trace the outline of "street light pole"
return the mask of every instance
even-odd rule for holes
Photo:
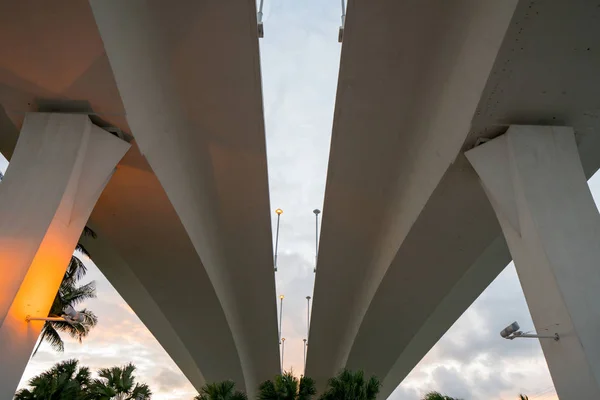
[[[278,246],[279,231],[280,221],[280,217],[283,212],[283,210],[279,208],[275,210],[277,217],[276,238],[275,248],[274,263],[274,269],[276,273],[278,269],[277,266]]]
[[[307,336],[306,334],[307,339],[309,338],[310,324],[310,304],[311,296],[306,296],[307,302]]]
[[[284,354],[285,342],[285,338],[281,338],[281,350],[282,348],[281,357],[281,371],[283,375],[284,369]]]
[[[304,354],[304,360],[303,375],[307,374],[306,373],[306,360],[307,342],[307,338],[303,339],[304,345],[303,344]]]
[[[318,232],[319,234],[318,227],[318,217],[321,211],[318,209],[314,209],[313,212],[315,214],[316,220],[315,240],[315,266],[313,272],[316,273],[316,269],[318,258]]]
[[[282,314],[284,294],[280,295],[280,309],[279,328],[279,337],[281,343],[282,327]]]

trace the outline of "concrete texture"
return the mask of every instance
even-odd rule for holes
[[[150,36],[159,35],[159,46],[173,73],[162,82],[149,82],[147,86],[138,86],[141,101],[156,99],[145,91],[160,86],[173,95],[161,109],[152,108],[147,124],[162,130],[160,136],[153,132],[156,143],[148,146],[135,109],[122,104],[133,92],[118,88],[89,2],[70,0],[56,4],[28,0],[0,5],[1,34],[0,38],[0,151],[10,159],[26,111],[51,110],[87,113],[97,125],[120,128],[134,146],[107,187],[92,214],[90,224],[99,235],[97,245],[89,243],[99,267],[197,388],[207,380],[235,379],[241,388],[245,387],[241,359],[232,332],[234,326],[243,351],[247,375],[255,381],[279,373],[274,281],[259,59],[254,2],[179,1],[176,7],[161,1],[131,1],[132,6],[145,5],[162,19]],[[181,199],[178,194],[206,197],[208,204],[190,196],[194,209],[209,204],[211,208],[191,211],[210,216],[210,224],[192,218],[172,199]],[[224,274],[223,280],[234,282],[235,293],[222,302],[208,269]],[[168,162],[187,171],[178,177],[156,163],[163,153],[171,158],[174,145],[181,154]],[[210,234],[208,249],[190,241],[190,232]],[[134,19],[114,28],[139,28]],[[163,121],[179,120],[165,131]],[[226,304],[228,316],[234,315],[231,327],[222,304]],[[132,133],[129,122],[137,124]]]
[[[0,398],[12,398],[43,325],[41,321],[26,322],[26,316],[46,317],[59,287],[78,239],[99,196],[117,164],[130,146],[124,141],[93,125],[86,115],[31,113],[26,116],[12,161],[0,187],[0,264],[2,271],[0,282],[0,388]]]
[[[497,11],[487,23],[466,17],[479,8],[461,1],[444,11],[444,2],[420,2],[350,3],[343,47],[315,291],[307,374],[320,379],[343,366],[375,374],[384,381],[380,398],[386,398],[455,321],[511,260],[500,226],[473,169],[462,154],[480,138],[492,138],[506,131],[509,124],[573,125],[584,171],[588,178],[599,168],[600,134],[600,86],[595,84],[600,61],[595,43],[600,34],[599,9],[591,2],[518,2],[510,16]],[[481,32],[468,41],[469,35],[454,37],[456,47],[451,46],[453,36],[435,32],[453,25],[470,32]],[[485,72],[482,56],[491,52],[492,67]],[[364,297],[376,282],[375,294],[369,299]],[[344,341],[349,329],[356,331],[350,342]],[[475,84],[484,72],[482,92]],[[476,51],[477,37],[486,51]],[[507,2],[493,2],[497,7],[510,7]],[[410,14],[428,5],[429,12]],[[468,96],[478,96],[474,109]],[[437,53],[440,61],[428,61]],[[492,2],[477,2],[481,8]],[[501,43],[490,41],[494,34]],[[501,31],[500,20],[507,24]]]
[[[537,332],[544,335],[560,334],[560,341],[545,339],[540,340],[557,393],[561,399],[568,400],[600,398],[600,345],[597,339],[600,328],[600,310],[597,306],[599,301],[600,273],[597,266],[600,255],[600,215],[590,191],[580,161],[572,127],[520,126],[510,126],[507,133],[467,152],[467,157],[477,172],[498,218],[514,261]]]
[[[362,321],[386,272],[424,207],[461,148],[513,12],[516,1],[462,1],[449,3],[440,1],[388,1],[373,3],[350,1],[345,28],[324,207],[306,373],[324,385],[328,377],[347,364]],[[388,369],[374,368],[362,357],[378,358],[398,357],[398,353],[382,350],[372,354],[366,349],[352,365],[375,372],[383,379]],[[380,320],[390,316],[376,316]]]
[[[278,373],[278,358],[274,278],[272,261],[269,202],[257,39],[254,1],[227,3],[220,2],[194,3],[196,9],[188,10],[162,2],[129,2],[100,0],[90,2],[122,98],[129,125],[139,147],[164,189],[202,262],[223,310],[237,349],[247,390],[251,397],[260,382]],[[205,23],[210,20],[218,21],[219,36],[229,47],[225,53],[218,52],[213,40],[216,32],[207,33]],[[196,12],[200,19],[186,25],[190,12]]]

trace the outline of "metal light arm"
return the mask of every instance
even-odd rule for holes
[[[512,340],[518,338],[528,338],[547,339],[552,339],[556,341],[560,341],[560,337],[558,333],[556,333],[553,335],[546,335],[528,334],[519,331],[517,332],[516,332],[512,335],[506,338]]]
[[[41,321],[60,322],[69,322],[68,320],[62,317],[44,317],[46,318],[38,317],[30,317],[32,316],[27,315],[25,319],[27,322],[34,321]]]

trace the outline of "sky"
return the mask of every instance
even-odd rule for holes
[[[341,46],[337,41],[341,10],[339,0],[265,0],[264,13],[265,38],[260,41],[271,207],[284,209],[280,229],[276,303],[280,294],[285,294],[282,336],[286,338],[284,369],[303,370],[303,343],[307,328],[307,296],[312,295],[314,282],[315,230],[313,208],[322,209]],[[557,399],[538,340],[502,340],[498,332],[516,319],[526,331],[534,328],[514,267],[511,263],[429,352],[391,396],[390,400],[418,400],[425,392],[436,390],[451,396],[467,399],[506,400],[516,398],[519,393],[527,394],[531,400]],[[90,269],[85,281],[96,280],[98,298],[85,303],[99,316],[99,323],[82,345],[67,338],[65,353],[56,353],[44,344],[28,365],[20,385],[24,387],[29,379],[59,361],[74,358],[93,369],[134,362],[138,368],[137,378],[151,386],[156,400],[191,399],[197,392],[133,312],[90,260],[84,258]],[[600,196],[600,176],[590,179],[590,186],[596,199]],[[0,172],[5,170],[7,162],[0,157]],[[273,212],[273,233],[276,219]]]

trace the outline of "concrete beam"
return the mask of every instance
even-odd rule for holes
[[[546,335],[560,334],[560,341],[540,340],[556,390],[561,399],[600,398],[600,345],[597,339],[600,332],[600,308],[596,305],[600,302],[598,262],[600,258],[600,215],[590,191],[579,157],[573,129],[566,127],[536,126],[511,126],[507,133],[467,152],[467,157],[477,172],[487,195],[495,211],[510,249],[537,332]]]
[[[517,1],[469,0],[449,3],[441,1],[389,1],[375,3],[349,2],[345,28],[324,207],[307,362],[307,374],[323,383],[346,364],[363,319],[382,280],[399,249],[434,191],[461,149],[516,5]]]
[[[255,3],[249,0],[240,2],[185,2],[185,6],[177,7],[161,2],[91,0],[91,5],[125,108],[129,125],[140,149],[158,178],[190,238],[214,287],[233,335],[249,396],[260,382],[279,372],[277,326],[267,176]],[[218,48],[215,44],[215,35],[224,41]]]
[[[86,115],[31,113],[26,116],[12,160],[0,189],[0,355],[0,398],[12,398],[43,325],[41,321],[26,322],[26,316],[46,317],[57,292],[80,234],[99,196],[117,164],[129,147],[127,143],[93,125]]]
[[[198,391],[206,381],[210,382],[231,379],[243,385],[243,376],[239,359],[231,331],[216,293],[202,263],[163,188],[134,142],[131,150],[123,159],[120,166],[105,189],[91,215],[89,224],[97,234],[98,239],[84,238],[94,262],[136,314],[148,328]]]

